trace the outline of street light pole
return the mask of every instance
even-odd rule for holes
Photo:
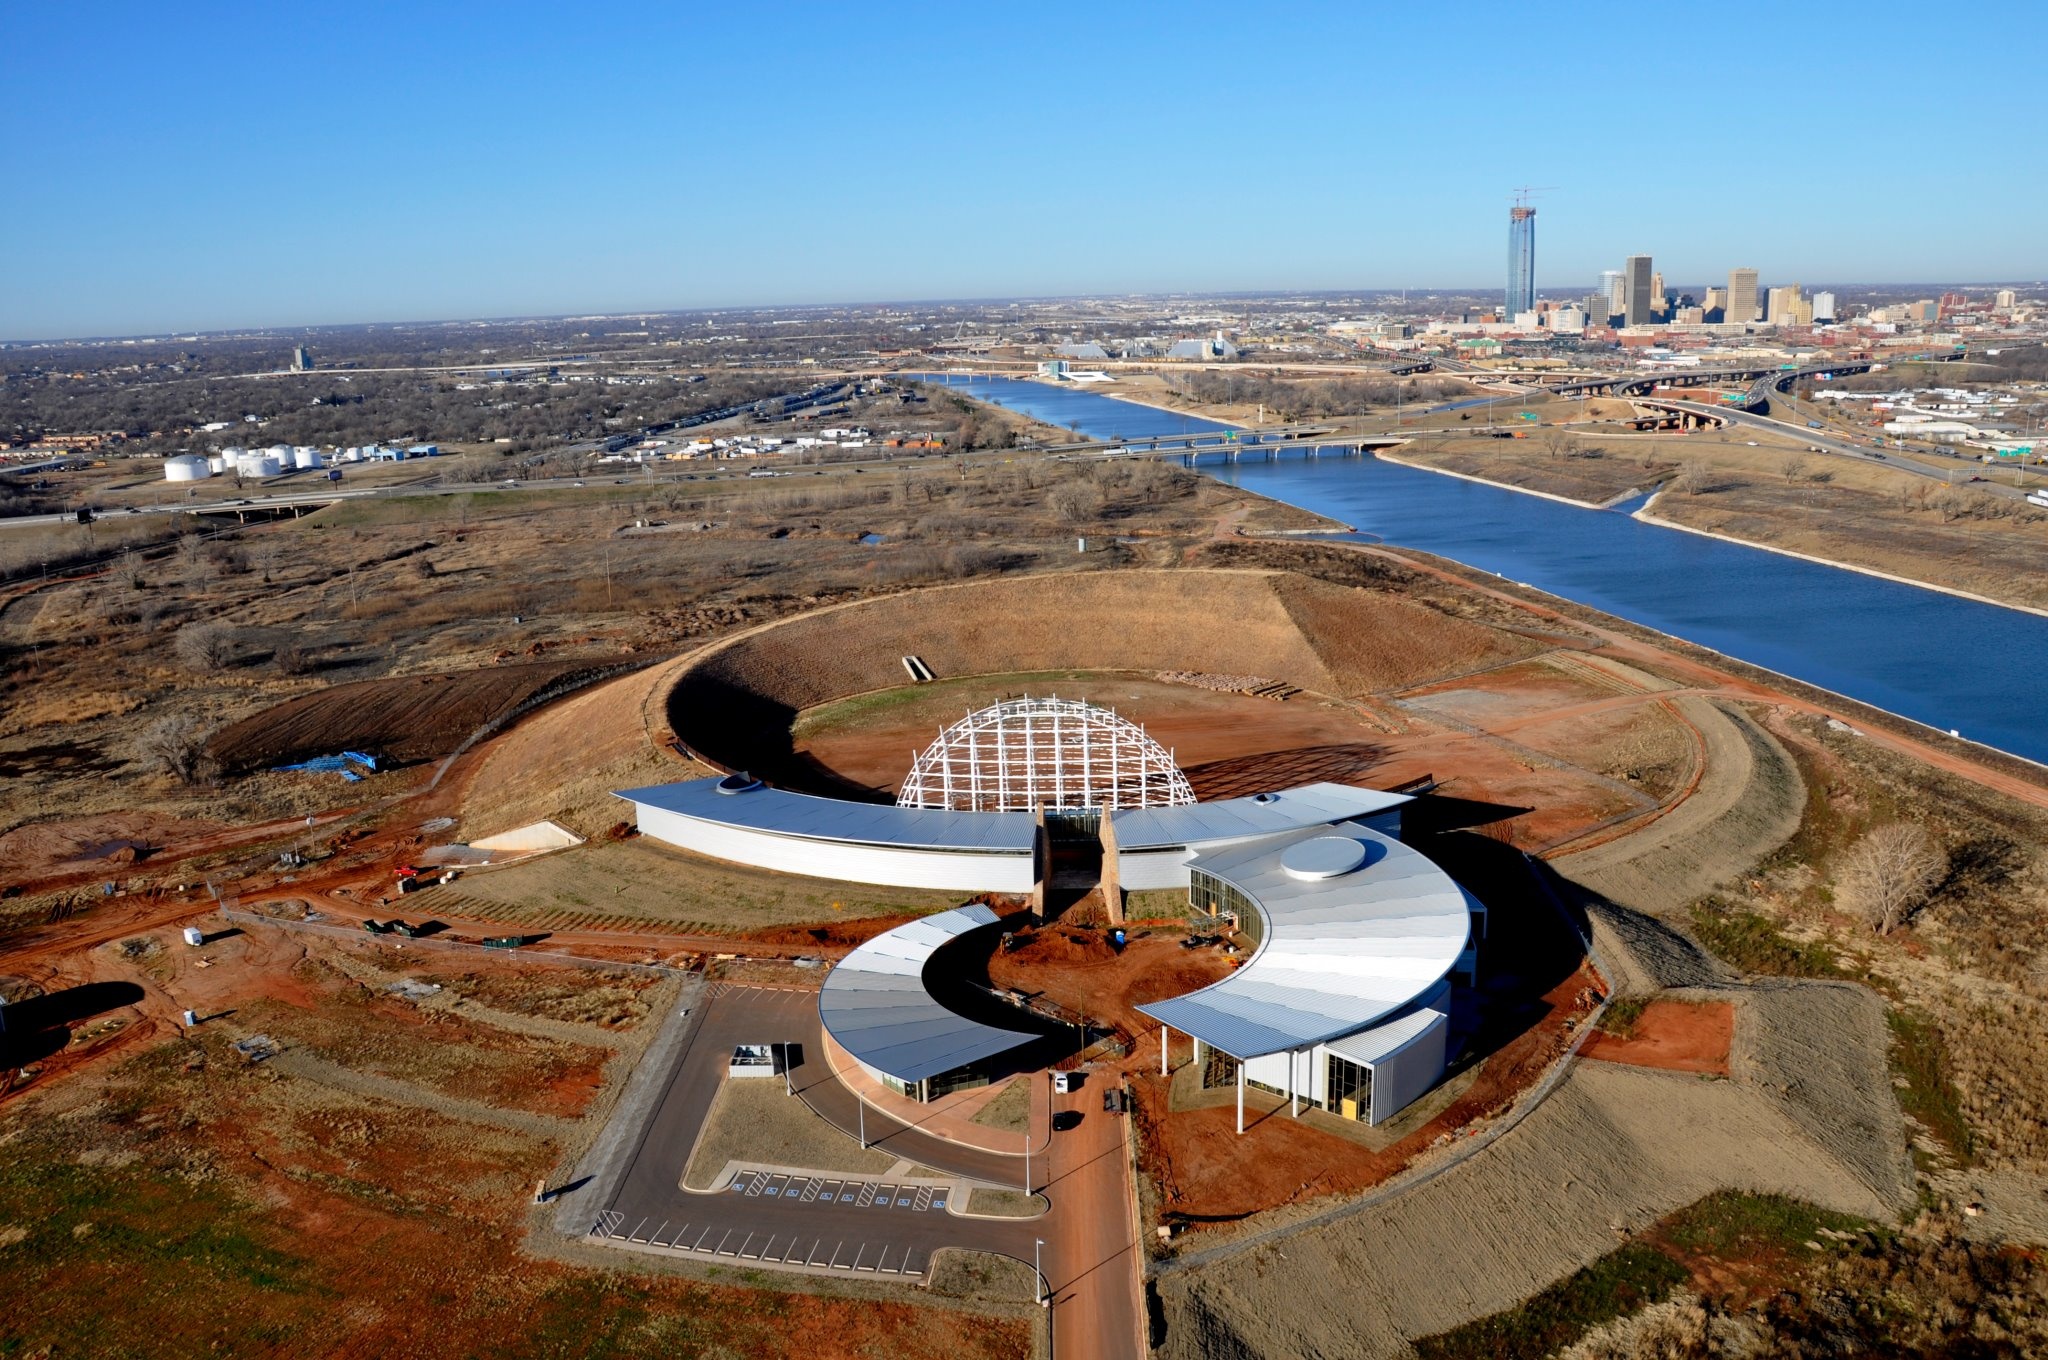
[[[867,1146],[865,1141],[864,1120],[865,1104],[857,1095],[857,1111],[859,1122],[859,1140],[861,1148],[865,1150]]]
[[[1050,1307],[1050,1293],[1041,1263],[1042,1248],[1044,1244],[1042,1239],[1034,1239],[1034,1270],[1038,1281],[1040,1307]]]

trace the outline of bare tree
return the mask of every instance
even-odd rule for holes
[[[1674,490],[1689,496],[1696,496],[1712,490],[1712,472],[1704,461],[1693,459],[1682,464],[1672,484]]]
[[[177,656],[187,666],[196,670],[217,670],[227,667],[235,661],[239,648],[239,635],[233,627],[219,622],[196,622],[179,629],[174,645]]]
[[[1837,881],[1842,900],[1879,934],[1889,934],[1923,905],[1940,882],[1947,860],[1923,827],[1914,824],[1892,823],[1876,828],[1864,836],[1847,855]]]
[[[1781,465],[1781,472],[1786,482],[1793,483],[1805,480],[1807,473],[1807,461],[1802,457],[1796,454],[1787,457]]]
[[[172,713],[159,720],[144,732],[140,740],[140,752],[145,762],[185,783],[193,782],[205,761],[206,736],[197,717],[189,713]]]
[[[1101,496],[1093,487],[1083,483],[1068,483],[1053,487],[1048,498],[1049,505],[1061,519],[1069,523],[1082,523],[1092,520],[1100,510]]]

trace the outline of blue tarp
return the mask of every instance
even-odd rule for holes
[[[345,752],[340,754],[312,758],[307,761],[275,768],[280,772],[305,772],[338,773],[351,782],[359,782],[363,776],[350,767],[352,762],[374,772],[378,769],[374,756],[356,752]]]

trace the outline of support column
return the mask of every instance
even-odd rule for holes
[[[1245,1065],[1243,1059],[1238,1059],[1237,1064],[1236,1107],[1236,1131],[1240,1136],[1244,1130],[1244,1111]]]
[[[1296,1077],[1297,1060],[1298,1056],[1297,1051],[1289,1050],[1289,1063],[1288,1086],[1290,1105],[1290,1117],[1299,1118],[1299,1104]]]
[[[1170,1028],[1162,1025],[1161,1036],[1162,1049],[1161,1064],[1161,1074],[1163,1078],[1169,1074]]]

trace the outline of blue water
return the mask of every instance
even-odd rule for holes
[[[1592,510],[1366,458],[1306,459],[1297,454],[1227,463],[1212,453],[1200,466],[1224,480],[1352,525],[1365,535],[1439,554],[1900,714],[2037,761],[2048,761],[2048,734],[2033,686],[2048,674],[2048,618],[1642,523],[1623,513]],[[1079,390],[1010,379],[952,380],[955,389],[1100,438],[1190,433],[1228,427]]]

